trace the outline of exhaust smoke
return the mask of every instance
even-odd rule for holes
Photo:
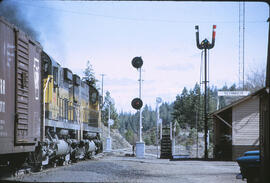
[[[20,8],[19,8],[17,3],[15,2],[17,1],[0,0],[0,16],[2,16],[11,23],[15,25],[29,35],[34,39],[38,41],[39,41],[39,33],[32,27],[31,26],[29,22],[25,17],[25,16]]]

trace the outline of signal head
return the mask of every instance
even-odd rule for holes
[[[143,63],[143,61],[141,57],[135,57],[132,59],[132,63],[133,67],[137,68],[137,69],[142,67]]]
[[[161,103],[162,101],[163,100],[159,97],[156,98],[156,103]]]
[[[137,110],[141,109],[141,108],[143,105],[143,103],[141,99],[139,98],[134,98],[131,103],[132,107]]]

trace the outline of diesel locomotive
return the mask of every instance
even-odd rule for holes
[[[100,137],[102,131],[100,127],[101,119],[98,90],[87,81],[82,79],[68,68],[64,68],[48,54],[44,52],[42,46],[21,30],[7,21],[2,17],[0,17],[0,165],[6,165],[14,167],[27,166],[37,168],[50,164],[55,165],[59,164],[63,165],[76,160],[90,157],[97,153],[102,152],[102,143]]]

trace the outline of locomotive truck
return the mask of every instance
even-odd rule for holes
[[[90,157],[97,153],[102,152],[102,143],[100,137],[102,131],[100,127],[101,119],[98,90],[88,81],[82,79],[68,68],[64,68],[48,54],[44,51],[40,43],[36,41],[17,27],[0,16],[0,165],[5,165],[16,168],[23,166],[28,166],[34,169],[39,169],[46,165],[50,164],[55,165],[59,164],[63,165],[76,160]]]

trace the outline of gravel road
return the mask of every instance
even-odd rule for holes
[[[82,161],[77,163],[61,167],[47,169],[37,173],[32,173],[10,178],[4,179],[11,181],[36,182],[163,182],[170,183],[168,182],[187,183],[244,183],[246,182],[235,178],[239,171],[239,167],[236,162],[198,161],[171,161],[163,159],[158,159],[153,155],[147,154],[144,159],[138,159],[135,157],[124,157],[125,151],[118,150],[111,153],[105,153],[98,156],[91,160]]]

